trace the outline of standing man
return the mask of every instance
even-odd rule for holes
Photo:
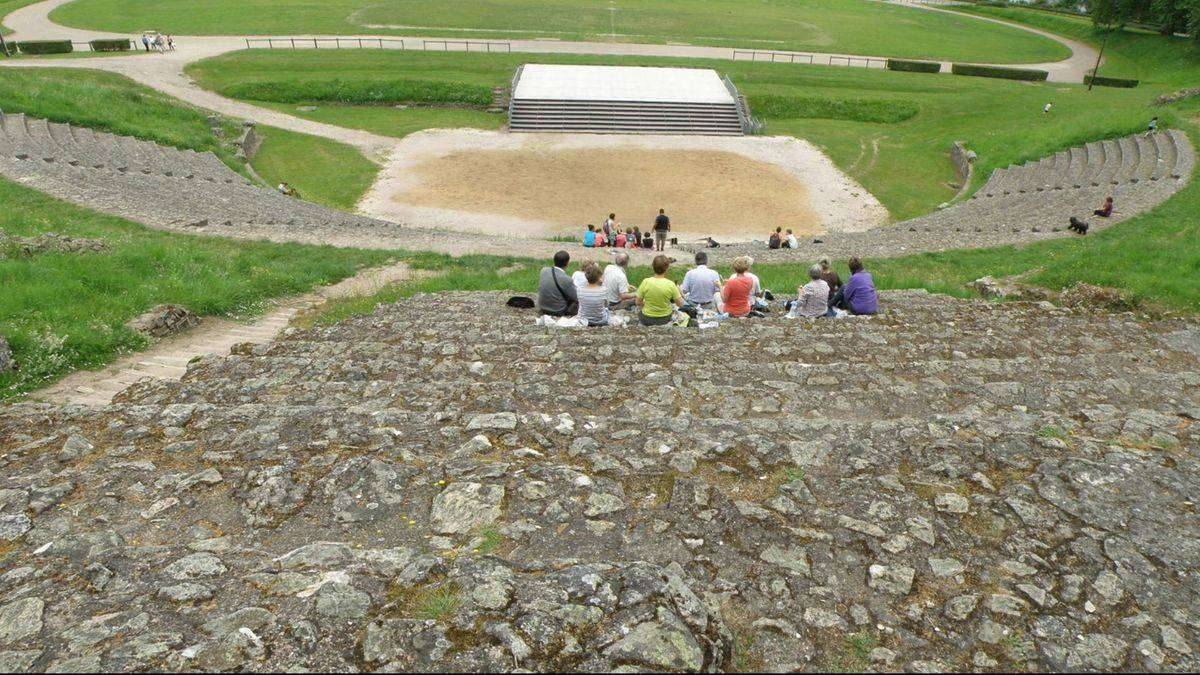
[[[664,252],[667,235],[671,228],[669,217],[665,214],[665,210],[660,207],[659,215],[656,217],[654,226],[655,242],[655,250],[659,252]]]
[[[148,52],[150,51],[150,42],[147,34],[143,33],[141,40],[144,46],[145,51]]]

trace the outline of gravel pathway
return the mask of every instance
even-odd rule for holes
[[[146,350],[128,355],[99,370],[75,372],[52,385],[33,394],[33,398],[51,403],[102,406],[110,404],[114,396],[135,382],[148,378],[161,380],[178,381],[187,371],[187,365],[192,359],[203,356],[226,356],[236,344],[264,344],[273,340],[299,315],[333,299],[369,295],[388,285],[412,278],[415,274],[403,263],[384,267],[367,269],[336,284],[320,288],[308,294],[283,300],[253,322],[243,323],[205,316],[201,325],[196,328],[163,340]]]

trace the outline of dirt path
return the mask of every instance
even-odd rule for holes
[[[259,318],[249,323],[241,323],[225,319],[206,317],[199,327],[159,342],[147,350],[126,356],[100,370],[75,372],[52,385],[31,394],[32,398],[59,404],[74,404],[100,406],[109,404],[115,395],[137,381],[147,378],[178,380],[186,373],[188,362],[197,357],[212,355],[227,355],[234,345],[243,343],[260,344],[270,342],[300,313],[313,309],[330,299],[369,295],[387,285],[413,278],[414,274],[404,263],[364,270],[355,276],[305,295],[284,300]]]
[[[1031,64],[1020,64],[1021,68],[1045,70],[1049,73],[1048,80],[1056,82],[1082,83],[1083,79],[1097,63],[1098,51],[1087,44],[1032,27],[1000,19],[969,14],[918,2],[890,2],[928,11],[947,13],[1016,28],[1054,40],[1069,48],[1072,52],[1072,56],[1061,61]]]

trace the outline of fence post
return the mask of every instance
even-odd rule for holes
[[[317,39],[313,37],[314,49],[319,49],[317,41]]]

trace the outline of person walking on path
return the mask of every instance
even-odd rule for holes
[[[141,38],[145,51],[148,52],[150,51],[150,42],[149,38],[147,34],[143,33]]]
[[[670,219],[665,213],[665,209],[660,208],[659,213],[655,220],[654,229],[655,250],[659,252],[664,252],[667,235],[671,229]]]

